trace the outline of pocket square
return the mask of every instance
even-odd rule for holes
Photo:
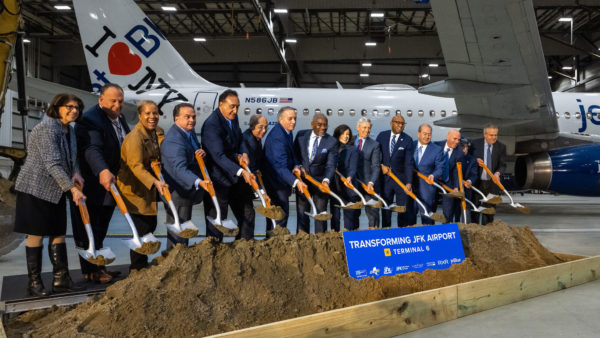
[[[406,148],[402,147],[398,147],[397,150],[403,150]]]
[[[329,151],[326,149],[322,149],[321,153],[326,153]]]

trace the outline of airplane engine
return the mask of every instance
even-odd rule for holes
[[[518,157],[515,164],[515,176],[517,184],[526,189],[539,189],[563,194],[589,196],[600,196],[600,145],[594,144],[565,148],[546,152],[534,153],[524,156]]]

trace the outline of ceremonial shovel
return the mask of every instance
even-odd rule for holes
[[[184,238],[191,238],[195,237],[198,233],[198,229],[190,220],[180,224],[178,213],[174,204],[172,200],[170,192],[166,186],[160,194],[164,197],[168,204],[174,219],[175,224],[166,224],[167,228],[178,236]],[[157,161],[153,161],[151,164],[152,169],[161,182],[165,182],[165,181],[160,169],[160,163]]]
[[[367,202],[364,197],[352,183],[350,178],[347,178],[343,176],[340,172],[336,170],[336,174],[340,177],[340,179],[346,187],[354,191],[360,198],[364,206],[376,207],[380,203],[370,198]]]
[[[332,218],[332,214],[330,214],[325,211],[321,212],[322,213],[317,214],[317,210],[313,200],[312,199],[308,190],[308,187],[306,187],[303,193],[306,198],[308,201],[311,207],[311,211],[312,213],[305,212],[306,215],[320,221],[326,221]],[[297,170],[295,173],[294,173],[299,180],[302,181],[300,174]]]
[[[256,181],[257,180],[252,180],[249,184],[259,198],[261,202],[261,206],[256,207],[256,211],[267,218],[278,221],[284,218],[285,214],[282,208],[278,206],[271,205],[269,197],[263,189],[260,189]],[[241,155],[238,155],[238,161],[244,170],[250,172],[247,165],[243,160]]]
[[[499,180],[492,174],[490,170],[485,164],[483,160],[479,159],[477,159],[478,163],[487,173],[495,184],[507,195],[511,202],[510,204],[512,207],[525,214],[529,214],[530,212],[529,208],[518,203],[514,202],[511,196],[506,190]]]
[[[302,168],[302,172],[307,179],[309,181],[313,184],[323,192],[330,195],[339,201],[340,205],[335,206],[344,209],[358,209],[362,208],[363,204],[362,202],[348,203],[344,203],[343,201],[337,194],[333,193],[329,187],[318,182],[308,174],[304,168]]]
[[[464,197],[464,192],[459,192],[455,191],[452,189],[448,189],[448,192],[439,184],[434,181],[430,181],[428,177],[415,170],[416,174],[428,184],[432,185],[436,187],[440,190],[441,190],[442,194],[447,194],[455,198],[459,198],[460,199]]]
[[[211,181],[204,162],[202,157],[195,153],[195,157],[198,163],[205,181],[209,181],[208,187],[206,190],[210,195],[216,210],[216,218],[214,218],[207,216],[207,220],[226,236],[235,236],[238,234],[239,230],[236,224],[231,220],[226,219],[221,221],[221,212],[215,192],[214,187]]]
[[[361,185],[365,191],[371,195],[376,197],[376,198],[380,201],[375,204],[371,205],[366,205],[375,208],[380,208],[384,210],[388,210],[392,212],[404,213],[406,211],[406,207],[404,206],[398,206],[394,204],[388,205],[384,199],[379,195],[376,193],[374,189],[369,189],[369,186],[363,182],[359,180],[357,180]]]

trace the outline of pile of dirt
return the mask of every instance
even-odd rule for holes
[[[342,234],[334,232],[316,235],[282,235],[262,241],[240,241],[224,244],[208,239],[190,248],[177,246],[164,257],[160,257],[151,268],[138,272],[108,288],[105,295],[88,301],[76,307],[26,313],[9,322],[7,326],[7,335],[62,336],[93,335],[116,336],[200,336],[233,330],[445,286],[502,274],[559,263],[564,260],[543,247],[528,228],[511,227],[497,221],[485,227],[472,224],[459,226],[467,260],[446,270],[426,270],[422,274],[413,272],[395,276],[357,280],[348,276]]]

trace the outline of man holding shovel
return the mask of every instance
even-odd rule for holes
[[[202,175],[195,159],[195,153],[202,157],[206,156],[204,150],[200,149],[200,143],[195,134],[196,114],[193,106],[188,103],[182,103],[175,106],[173,112],[174,124],[166,134],[161,146],[161,154],[164,178],[169,187],[174,205],[177,211],[180,224],[191,220],[193,205],[201,203],[203,198],[204,192],[207,188],[208,182],[201,179]],[[178,243],[188,245],[189,240],[179,236],[167,228],[167,249]],[[169,207],[165,204],[166,216],[166,224],[172,224],[176,221]]]
[[[382,156],[380,144],[369,137],[372,125],[371,121],[365,117],[361,117],[357,123],[356,127],[358,135],[355,142],[359,156],[357,172],[356,178],[361,181],[366,183],[369,190],[374,190],[379,193],[379,188],[381,168],[381,160]],[[369,227],[379,227],[379,209],[366,206],[365,211],[368,219]],[[359,224],[359,218],[361,211],[360,209],[355,211],[355,215],[354,224]],[[369,195],[359,184],[358,188],[365,196]]]
[[[500,175],[506,170],[506,149],[505,145],[498,141],[498,127],[492,124],[486,124],[483,130],[483,138],[477,139],[472,142],[472,147],[471,151],[473,156],[478,159],[482,159],[485,164],[492,172],[496,179],[500,180]],[[492,180],[485,170],[480,167],[478,169],[478,176],[480,179],[476,186],[486,195],[490,193],[495,194],[499,194],[499,189]],[[481,214],[481,224],[485,225],[493,221],[494,215]],[[479,219],[473,217],[473,222]],[[483,205],[486,207],[492,207],[489,205]],[[476,214],[471,215],[476,217]]]
[[[459,131],[455,129],[449,131],[445,142],[438,142],[439,146],[443,146],[444,162],[445,164],[443,181],[447,186],[455,191],[459,192],[459,181],[458,170],[456,165],[457,161],[462,163],[462,169],[466,168],[466,164],[464,161],[464,154],[461,149],[458,148],[461,136]],[[460,206],[461,200],[454,197],[448,194],[442,195],[442,203],[443,213],[446,219],[450,222],[455,219],[455,214],[458,210],[460,217]],[[464,181],[465,187],[468,183],[470,188],[470,182]]]

